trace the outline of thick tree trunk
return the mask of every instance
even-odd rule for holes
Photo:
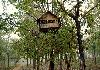
[[[82,43],[80,31],[81,30],[80,23],[77,18],[75,21],[76,22],[77,34],[77,38],[79,49],[79,53],[80,57],[79,55],[80,65],[80,70],[85,70],[85,62],[84,53],[84,49],[82,45]]]
[[[50,66],[49,70],[54,70],[54,65],[53,61],[50,61]]]
[[[82,40],[81,39],[82,37],[80,32],[81,28],[79,18],[79,12],[80,4],[79,0],[77,0],[77,4],[75,12],[76,14],[75,15],[75,19],[77,32],[77,38],[79,51],[80,58],[79,56],[80,64],[80,70],[85,70],[85,64],[84,53],[84,49],[82,45]]]

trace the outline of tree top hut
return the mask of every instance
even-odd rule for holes
[[[37,21],[37,23],[39,26],[39,30],[42,32],[47,32],[49,30],[53,30],[61,28],[60,27],[60,18],[55,15],[49,11],[48,11],[42,15]]]

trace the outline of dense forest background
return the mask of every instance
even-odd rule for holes
[[[100,70],[100,0],[1,0],[3,8],[3,12],[0,16],[0,70]],[[47,31],[49,32],[45,33],[39,31],[39,27],[37,23],[37,19],[43,14],[48,11],[50,11],[54,14],[60,17],[60,21],[61,25],[57,32],[53,33],[52,31]],[[12,5],[16,8],[17,11],[11,14],[7,13],[6,9],[8,4],[8,3]],[[16,34],[18,38],[11,38],[11,37]],[[50,57],[51,53],[52,49],[53,50],[52,57]],[[52,64],[49,62],[53,62]],[[53,66],[54,68],[51,67]]]

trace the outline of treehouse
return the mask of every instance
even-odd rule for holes
[[[49,11],[47,12],[40,17],[37,21],[37,23],[39,26],[40,31],[45,32],[47,32],[49,30],[54,30],[59,28],[60,26],[60,18],[53,14]]]

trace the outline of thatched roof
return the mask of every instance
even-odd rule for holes
[[[43,18],[45,15],[50,14],[56,18],[60,18],[59,17],[49,11],[48,11],[42,15],[39,19]]]

